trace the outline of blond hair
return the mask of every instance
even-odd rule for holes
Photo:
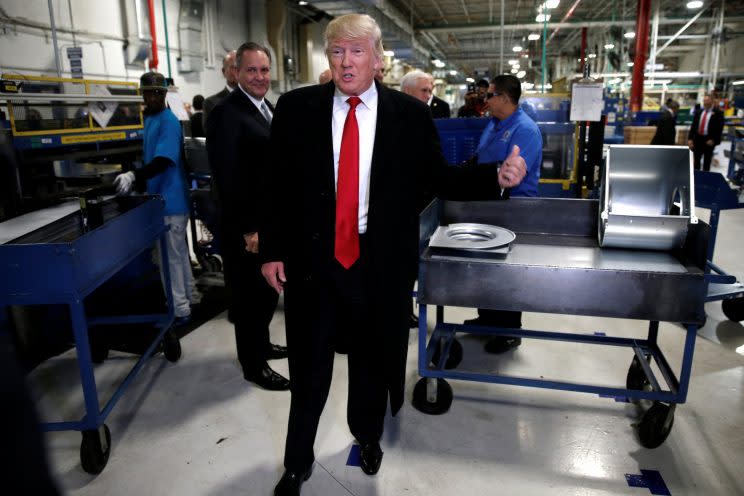
[[[338,40],[344,39],[353,40],[371,40],[375,54],[378,59],[382,59],[383,55],[382,34],[379,26],[375,20],[370,16],[366,14],[348,14],[333,19],[328,25],[325,32],[325,47],[326,55],[330,58],[329,48],[332,43]]]

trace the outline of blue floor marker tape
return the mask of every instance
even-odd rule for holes
[[[626,481],[630,487],[648,488],[652,495],[672,496],[659,471],[652,470],[642,470],[640,475],[636,474],[625,474]]]
[[[354,444],[351,448],[346,464],[348,466],[360,466],[360,447],[358,444]]]

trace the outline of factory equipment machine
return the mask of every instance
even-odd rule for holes
[[[452,402],[452,389],[446,378],[593,393],[614,398],[627,398],[651,406],[643,411],[638,426],[639,442],[650,449],[662,444],[671,431],[676,405],[686,401],[697,328],[704,318],[703,308],[706,292],[706,253],[710,228],[693,215],[694,191],[690,151],[685,147],[662,147],[615,145],[610,147],[604,171],[600,199],[513,198],[508,201],[484,202],[434,201],[421,216],[418,291],[419,313],[419,381],[414,392],[414,407],[428,414],[445,413]],[[523,377],[457,369],[463,349],[456,337],[458,333],[488,334],[573,343],[599,351],[608,346],[626,349],[629,363],[624,387],[533,377]],[[646,339],[535,330],[494,328],[444,322],[444,306],[454,306],[645,320],[649,322]],[[684,351],[678,376],[671,367],[659,344],[659,322],[680,323],[684,329]],[[429,337],[426,326],[428,305],[436,306],[436,327]],[[515,234],[513,241],[493,243],[498,229],[507,229]],[[434,234],[448,228],[449,244],[433,243]],[[467,232],[460,224],[481,224]]]

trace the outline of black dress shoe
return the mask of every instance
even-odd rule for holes
[[[411,313],[409,316],[409,328],[418,328],[419,323],[418,318],[415,314]]]
[[[362,471],[368,475],[373,475],[377,473],[380,467],[383,455],[383,452],[378,442],[369,443],[362,446],[360,452],[360,464]]]
[[[267,359],[282,359],[287,357],[288,355],[287,347],[279,345],[274,344],[270,344],[269,350],[267,354]]]
[[[276,372],[267,365],[269,364],[265,364],[262,368],[256,371],[250,372],[244,371],[244,378],[248,381],[252,382],[262,388],[267,390],[276,391],[286,390],[289,389],[289,380]]]
[[[302,484],[309,478],[312,472],[312,467],[305,472],[295,472],[286,470],[280,480],[277,484],[274,491],[274,496],[299,496]]]
[[[499,336],[494,336],[489,339],[484,346],[484,350],[488,353],[495,354],[500,354],[515,348],[521,345],[521,337]]]

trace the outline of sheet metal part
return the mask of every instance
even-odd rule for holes
[[[506,246],[513,242],[516,236],[512,231],[501,227],[484,224],[474,223],[455,223],[447,226],[440,226],[433,234],[430,241],[430,246],[442,248],[478,250],[498,248]]]
[[[427,304],[626,318],[690,323],[703,321],[702,304],[706,290],[704,275],[707,226],[704,222],[690,227],[684,247],[670,252],[607,248],[599,248],[595,231],[599,207],[597,200],[515,198],[507,201],[485,202],[438,202],[431,205],[421,216],[420,234],[429,237],[439,224],[472,221],[503,226],[514,231],[517,237],[509,254],[501,259],[462,253],[439,253],[424,245],[420,257],[418,294],[419,302]]]
[[[609,149],[601,185],[598,236],[600,247],[630,248],[652,250],[670,250],[682,246],[686,238],[689,225],[697,222],[694,212],[694,187],[692,161],[692,154],[688,147],[671,146],[612,145]]]

